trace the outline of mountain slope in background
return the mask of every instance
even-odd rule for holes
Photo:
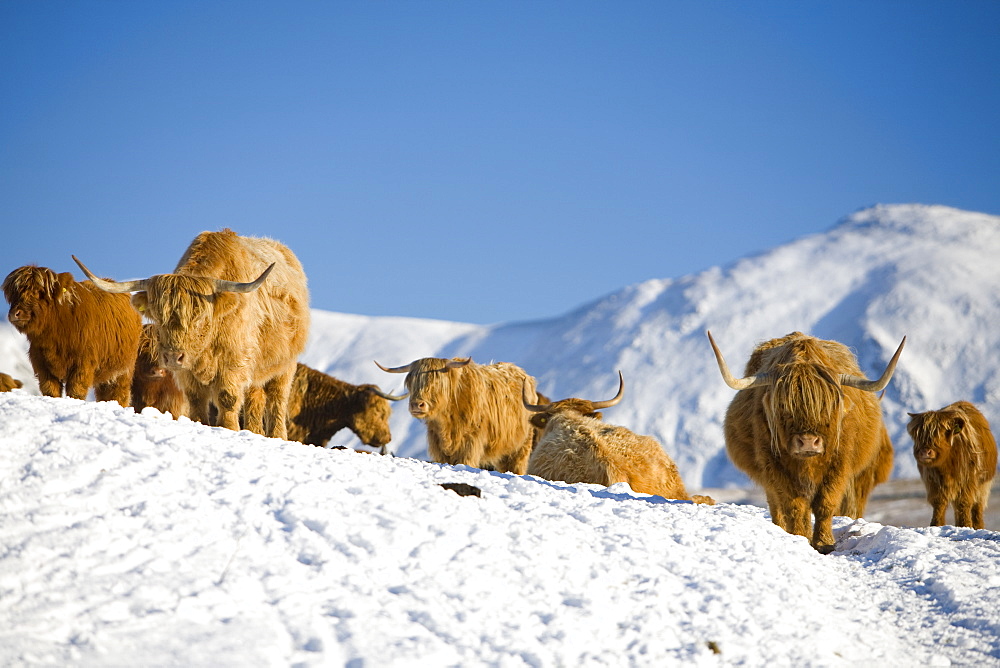
[[[704,331],[711,330],[735,373],[741,370],[755,344],[796,330],[847,344],[856,351],[863,372],[879,376],[904,334],[908,342],[882,404],[897,452],[895,476],[917,476],[905,428],[907,413],[938,408],[961,398],[976,403],[994,424],[997,420],[1000,379],[993,356],[1000,317],[1000,217],[928,205],[883,205],[861,210],[826,231],[722,267],[674,279],[657,279],[630,286],[561,316],[546,320],[485,326],[417,319],[369,317],[314,311],[311,339],[302,361],[350,382],[376,382],[389,391],[400,389],[402,377],[377,370],[372,359],[394,367],[420,357],[472,356],[477,362],[506,361],[517,363],[539,379],[539,389],[550,397],[608,398],[617,390],[617,369],[623,372],[627,391],[623,403],[607,412],[604,419],[656,437],[676,461],[689,488],[746,486],[746,478],[727,460],[721,422],[734,393],[722,382]],[[426,457],[425,429],[408,415],[404,404],[395,405],[392,449],[401,456]],[[28,380],[24,340],[7,325],[0,333],[0,368]],[[347,444],[357,443],[343,433],[336,439]]]

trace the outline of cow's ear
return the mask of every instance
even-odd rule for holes
[[[237,293],[225,292],[220,293],[215,293],[213,304],[214,314],[216,317],[227,314],[235,308],[238,304],[243,295]]]
[[[131,297],[131,304],[140,314],[145,315],[148,304],[148,294],[144,291],[134,293]]]
[[[76,282],[72,274],[68,272],[58,273],[56,284],[52,287],[56,294],[50,295],[58,302],[62,303],[68,298],[70,291],[75,285]]]

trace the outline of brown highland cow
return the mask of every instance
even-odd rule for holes
[[[392,373],[406,373],[405,384],[409,394],[409,410],[412,416],[426,423],[429,457],[436,462],[482,468],[491,467],[498,471],[524,475],[536,434],[529,421],[530,415],[522,404],[522,391],[526,392],[532,401],[536,401],[535,380],[516,365],[508,363],[478,365],[469,358],[459,359],[422,358],[402,367],[387,368],[375,362],[384,371]]]
[[[889,383],[905,341],[905,337],[879,380],[865,379],[852,352],[842,344],[796,333],[762,343],[752,352],[742,379],[734,378],[712,336],[708,334],[721,373],[727,385],[738,391],[725,414],[724,429],[727,451],[734,464],[765,490],[773,522],[790,533],[805,536],[817,550],[825,554],[835,549],[831,521],[835,513],[857,518],[863,514],[871,489],[891,474],[893,451],[876,394]]]
[[[116,401],[123,406],[130,406],[130,391],[141,327],[140,317],[131,307],[127,296],[106,294],[90,282],[76,282],[69,272],[57,274],[49,268],[28,265],[14,270],[5,278],[2,288],[10,307],[8,319],[29,341],[29,358],[43,396],[54,397],[66,396],[83,400],[92,387],[98,401]]]
[[[986,418],[970,402],[960,401],[936,411],[913,413],[906,429],[915,443],[913,451],[933,512],[931,526],[940,526],[946,524],[946,511],[949,504],[953,506],[955,525],[984,529],[984,517],[997,464],[997,445]]]
[[[653,437],[636,434],[626,428],[602,423],[600,410],[617,405],[623,397],[624,383],[619,371],[619,392],[611,400],[599,401],[571,398],[544,404],[533,404],[528,395],[522,398],[525,408],[532,413],[531,422],[542,434],[529,459],[527,473],[550,480],[557,480],[569,483],[589,483],[607,486],[626,481],[634,491],[661,496],[668,499],[693,500],[703,503],[715,503],[710,497],[689,495],[674,462]]]
[[[238,431],[242,411],[248,431],[285,439],[288,396],[298,356],[303,352],[307,338],[310,318],[306,277],[297,258],[285,245],[270,239],[239,236],[231,230],[200,233],[185,251],[173,274],[156,275],[141,280],[121,282],[96,279],[78,259],[77,263],[99,288],[113,293],[136,292],[131,303],[156,325],[160,363],[174,374],[175,380],[187,397],[191,418],[209,424],[209,404],[218,407],[220,426]]]

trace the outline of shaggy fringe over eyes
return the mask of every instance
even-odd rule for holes
[[[190,326],[196,315],[202,311],[214,294],[214,283],[212,279],[180,275],[171,275],[149,279],[153,284],[147,294],[157,294],[156,303],[150,301],[149,306],[156,311],[157,315],[161,320],[162,325],[164,316],[172,316],[180,322]]]
[[[75,289],[63,291],[60,287],[58,276],[52,269],[31,265],[27,265],[14,270],[5,279],[2,286],[3,291],[7,300],[10,304],[20,301],[25,293],[39,291],[51,298],[55,298],[59,303],[69,305],[74,304],[78,299]]]
[[[815,431],[829,425],[830,433],[824,435],[833,447],[839,440],[839,419],[843,404],[842,389],[825,368],[810,364],[797,363],[788,365],[781,369],[772,388],[768,412],[769,421],[775,425],[782,415],[794,415],[794,423],[782,425],[796,430]],[[778,453],[778,436],[782,430],[772,428],[772,449]]]
[[[963,442],[968,445],[966,451],[972,463],[978,464],[981,460],[984,453],[984,448],[980,434],[980,430],[970,416],[950,411],[933,411],[926,413],[919,414],[913,418],[908,430],[916,446],[933,443],[935,434],[944,432],[955,418],[962,418],[965,423],[964,427],[953,442]]]

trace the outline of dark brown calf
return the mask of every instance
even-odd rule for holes
[[[164,413],[170,413],[174,419],[187,414],[186,397],[176,384],[172,372],[160,364],[157,349],[157,340],[153,325],[147,323],[143,328],[138,349],[135,370],[132,381],[132,400],[134,409],[139,412],[149,405]]]

